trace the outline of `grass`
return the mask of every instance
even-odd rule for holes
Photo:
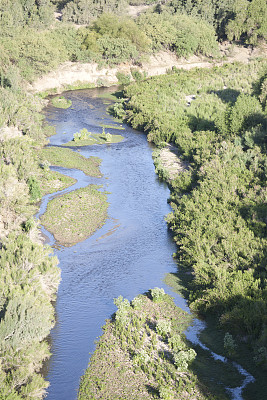
[[[70,177],[60,173],[56,171],[53,171],[47,170],[43,176],[39,179],[42,196],[62,190],[68,187],[73,185],[76,181],[76,180]]]
[[[65,109],[69,108],[72,104],[72,101],[69,99],[67,99],[63,96],[55,96],[57,97],[53,97],[51,101],[54,107]]]
[[[119,400],[164,399],[168,400],[177,399],[209,399],[224,400],[229,398],[223,390],[213,393],[198,378],[193,372],[196,361],[190,366],[179,366],[175,360],[175,354],[186,353],[190,351],[190,346],[182,333],[191,321],[191,316],[176,306],[170,296],[163,294],[159,300],[152,299],[151,292],[144,295],[137,296],[130,305],[126,299],[121,299],[118,306],[118,310],[111,320],[107,320],[103,329],[104,333],[99,339],[94,353],[91,358],[87,369],[80,382],[78,400],[96,400],[100,399]],[[171,326],[167,334],[159,332],[158,326],[162,320],[166,321]]]
[[[93,145],[98,144],[103,144],[118,143],[122,141],[123,141],[124,137],[120,135],[111,135],[110,134],[111,138],[108,142],[106,139],[101,132],[101,134],[94,133],[96,134],[91,134],[91,135],[88,139],[74,140],[70,141],[63,145],[63,146],[67,146],[76,147]]]
[[[99,168],[101,161],[98,157],[91,157],[88,159],[85,157],[70,149],[63,148],[57,147],[46,147],[39,151],[39,156],[43,159],[48,161],[51,165],[64,167],[69,168],[79,169],[83,171],[87,175],[95,177],[101,177],[101,174]]]
[[[244,368],[251,374],[253,375],[256,380],[254,383],[250,383],[244,390],[242,394],[244,399],[245,400],[261,400],[266,398],[267,388],[267,383],[266,378],[267,372],[265,367],[257,366],[251,357],[252,350],[249,348],[253,346],[248,343],[241,337],[236,339],[237,348],[235,352],[231,358],[238,363]],[[214,351],[220,352],[220,354],[226,355],[223,345],[223,341],[225,333],[218,325],[215,316],[209,316],[207,319],[207,327],[201,333],[200,338],[204,344],[205,344]]]
[[[267,392],[266,369],[257,366],[251,357],[251,352],[250,345],[240,337],[236,339],[237,348],[234,354],[230,358],[224,348],[224,337],[226,332],[219,327],[217,317],[211,315],[205,318],[206,323],[206,327],[200,334],[200,340],[211,350],[216,353],[229,358],[238,363],[257,379],[254,383],[250,383],[244,390],[242,394],[244,400],[261,400],[265,398]],[[209,355],[208,352],[197,347],[198,356],[192,366],[196,375],[200,378],[211,391],[218,390],[219,394],[223,389],[223,385],[230,387],[236,387],[240,386],[240,375],[227,364],[214,361]],[[177,274],[167,274],[164,279],[165,283],[172,287],[175,292],[181,294],[185,297],[189,296],[189,291],[185,288],[189,286],[192,279],[192,275],[187,270],[180,268]]]
[[[117,90],[119,91],[116,91],[112,93],[102,93],[98,94],[98,97],[101,98],[108,100],[115,101],[119,101],[117,100],[123,97],[123,94],[122,90]]]
[[[82,188],[67,194],[58,197],[49,202],[47,210],[41,217],[41,222],[54,236],[58,244],[66,246],[70,246],[84,240],[91,235],[104,224],[107,217],[107,210],[108,206],[106,194],[103,193],[98,190],[99,186],[94,185],[90,185],[85,188]]]

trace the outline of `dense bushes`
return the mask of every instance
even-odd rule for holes
[[[11,234],[7,239],[3,240],[0,255],[0,284],[1,288],[0,309],[1,318],[0,325],[0,354],[1,358],[0,373],[0,398],[24,399],[30,398],[37,399],[41,397],[47,384],[41,376],[36,374],[42,366],[42,361],[50,356],[48,344],[42,341],[49,333],[54,323],[54,312],[51,302],[57,289],[59,281],[59,271],[56,267],[57,259],[49,256],[50,250],[37,243],[33,243],[26,234]]]
[[[6,30],[13,29],[17,27],[21,27],[27,25],[35,28],[36,29],[45,28],[50,25],[53,19],[53,8],[51,4],[50,0],[27,0],[29,1],[21,0],[5,0],[0,2],[0,31],[4,29]]]
[[[190,16],[184,15],[171,15],[167,13],[158,14],[156,13],[148,13],[140,15],[137,22],[147,35],[152,41],[153,49],[158,50],[163,47],[175,51],[178,56],[188,56],[193,54],[214,55],[218,49],[216,41],[215,32],[213,28],[205,22]]]
[[[133,20],[129,18],[120,18],[110,14],[103,14],[96,20],[90,28],[82,30],[83,40],[81,48],[88,56],[92,60],[99,62],[102,60],[109,64],[116,64],[127,61],[133,60],[137,60],[141,53],[148,51],[150,45],[150,41],[144,32],[142,32]]]
[[[250,1],[246,0],[239,0],[231,1],[227,0],[223,1],[219,0],[197,0],[189,1],[170,0],[167,4],[167,9],[172,13],[182,13],[202,19],[213,25],[219,38],[223,39],[236,40],[242,39],[251,44],[256,44],[258,40],[267,38],[267,27],[266,23],[267,19],[267,6],[265,0],[254,0]]]
[[[50,256],[51,250],[41,244],[37,225],[32,216],[36,210],[35,204],[41,197],[40,181],[47,172],[41,168],[33,149],[46,143],[45,135],[47,128],[43,126],[43,118],[40,114],[43,103],[39,98],[22,90],[26,83],[23,78],[30,79],[56,65],[59,60],[53,35],[35,29],[37,22],[43,27],[47,24],[41,21],[40,8],[49,4],[45,2],[24,2],[14,3],[18,11],[7,23],[4,18],[11,18],[5,8],[0,14],[2,23],[1,28],[2,37],[0,63],[0,204],[1,208],[0,223],[0,238],[1,242],[0,261],[0,399],[38,399],[42,397],[48,384],[39,373],[44,360],[50,356],[49,347],[44,340],[54,324],[54,310],[51,302],[54,298],[59,282],[59,271],[56,258]],[[7,24],[13,24],[9,32]]]
[[[177,256],[182,266],[192,269],[193,275],[190,298],[192,308],[202,313],[215,313],[219,318],[220,322],[228,331],[253,337],[256,343],[266,347],[266,315],[267,309],[266,286],[266,183],[266,115],[264,111],[265,87],[264,73],[259,62],[245,66],[231,65],[209,70],[179,71],[144,82],[132,84],[125,89],[125,96],[129,98],[127,104],[127,120],[135,127],[143,128],[148,134],[148,139],[158,144],[171,141],[177,145],[183,157],[191,160],[191,170],[183,173],[172,183],[171,202],[174,211],[168,217],[168,221],[178,247]],[[191,100],[188,105],[188,95]]]
[[[192,372],[192,364],[197,354],[194,349],[189,347],[182,332],[190,321],[190,316],[174,305],[173,300],[165,294],[163,289],[156,288],[151,290],[151,295],[138,295],[131,303],[120,295],[113,303],[118,307],[113,320],[107,320],[103,328],[104,332],[97,344],[96,350],[91,359],[88,367],[80,383],[78,400],[108,398],[113,400],[122,399],[136,400],[157,398],[164,399],[184,398],[193,397],[200,400],[208,398],[213,399],[211,394],[204,395],[207,391]]]
[[[122,14],[124,11],[127,4],[125,0],[118,0],[120,1],[111,0],[107,1],[107,0],[74,0],[67,3],[63,9],[63,21],[69,21],[80,24],[88,24],[97,16],[103,13],[111,12],[113,13]]]

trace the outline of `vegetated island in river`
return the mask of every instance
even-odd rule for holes
[[[98,190],[100,186],[92,185],[87,186],[87,187],[79,189],[67,194],[58,197],[49,202],[46,212],[41,217],[41,222],[49,232],[53,234],[58,244],[70,246],[84,240],[91,235],[104,224],[107,218],[107,211],[108,205],[106,195]]]
[[[69,246],[84,240],[103,225],[107,217],[107,210],[108,206],[106,194],[98,190],[101,186],[93,185],[88,185],[87,187],[74,190],[73,192],[61,195],[49,202],[46,212],[40,218],[42,223],[54,236],[58,244]],[[101,160],[97,157],[93,157],[87,158],[70,149],[50,146],[39,151],[39,156],[44,162],[54,165],[69,168],[79,169],[89,176],[98,177],[102,177],[99,168]]]
[[[183,332],[190,324],[193,317],[175,305],[172,297],[164,293],[163,289],[155,288],[143,295],[139,295],[130,302],[121,296],[113,300],[118,309],[111,319],[107,320],[103,328],[104,333],[98,340],[95,352],[91,357],[88,367],[80,383],[78,400],[95,400],[102,399],[117,400],[121,399],[126,400],[160,399],[171,400],[176,399],[221,400],[229,398],[221,387],[216,389],[216,398],[208,387],[200,381],[199,377],[194,372],[206,367],[208,354],[203,355],[196,361],[196,352],[187,341]],[[211,368],[217,370],[217,377],[210,371],[215,380],[224,380],[223,376],[224,370],[214,361],[209,360]],[[229,366],[227,373],[242,381],[242,379],[233,366]]]
[[[102,133],[94,133],[90,132],[85,128],[84,128],[78,132],[74,133],[74,135],[73,140],[70,141],[64,144],[63,146],[75,147],[79,147],[92,145],[99,144],[105,144],[118,143],[122,141],[123,141],[124,137],[122,135],[118,135],[112,134],[108,132],[105,132],[105,127],[102,128]],[[110,128],[115,129],[120,129],[118,130],[125,129],[120,126],[113,125],[109,125]]]

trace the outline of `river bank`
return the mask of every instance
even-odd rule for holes
[[[210,68],[228,63],[240,62],[247,63],[266,53],[266,49],[264,46],[253,49],[248,47],[240,46],[228,43],[220,44],[220,56],[216,59],[202,57],[196,56],[192,56],[187,59],[183,58],[177,58],[173,52],[162,51],[149,57],[142,65],[138,66],[129,63],[120,65],[116,67],[99,68],[98,64],[92,63],[66,62],[62,64],[55,70],[41,77],[28,86],[28,90],[34,93],[44,92],[51,93],[61,93],[65,90],[99,86],[109,86],[119,84],[117,74],[121,73],[128,76],[133,79],[131,73],[134,70],[140,71],[148,77],[157,75],[164,74],[173,68],[189,70],[195,68]]]
[[[158,232],[154,229],[156,220],[167,213],[161,211],[155,213],[155,205],[160,200],[142,200],[142,196],[149,194],[154,184],[155,174],[151,157],[151,151],[144,135],[134,131],[125,125],[125,141],[117,144],[85,147],[80,149],[85,158],[96,154],[103,159],[101,167],[102,177],[100,182],[109,193],[108,200],[110,204],[108,222],[89,239],[76,245],[69,250],[61,248],[58,255],[62,264],[63,277],[57,304],[57,312],[62,322],[51,335],[57,342],[52,342],[54,355],[51,361],[52,368],[48,376],[52,383],[48,393],[48,399],[72,398],[61,386],[60,380],[71,379],[67,386],[74,381],[76,388],[80,375],[73,381],[73,365],[65,354],[77,363],[77,350],[83,363],[83,369],[87,367],[85,349],[94,350],[91,344],[101,331],[100,327],[106,317],[113,313],[112,298],[121,294],[131,298],[147,290],[148,285],[152,280],[160,287],[165,273],[170,271],[170,265],[176,272],[177,266],[174,260],[169,258],[175,251],[175,247],[170,248],[166,243],[158,246],[157,236]],[[65,94],[70,98],[74,105],[73,110],[62,110],[59,115],[57,110],[50,107],[47,116],[51,123],[55,117],[57,122],[57,135],[51,137],[51,144],[57,145],[67,143],[77,129],[85,126],[100,130],[104,115],[105,125],[110,124],[111,118],[103,113],[107,105],[102,96],[98,100],[94,95],[99,89],[89,91],[69,92]],[[220,376],[224,376],[223,384],[209,388],[212,392],[219,393],[222,399],[229,398],[224,387],[235,389],[244,379],[231,364],[215,363],[207,350],[198,347],[197,363],[193,365],[201,381],[205,382],[205,386],[210,385],[211,377],[217,382]],[[98,304],[97,311],[101,310],[98,328],[90,331],[90,321],[95,320],[95,302],[102,305],[103,299],[98,297],[99,286],[92,291],[92,299],[88,292],[88,287],[94,287],[98,280],[112,291],[113,295],[104,296],[105,312]],[[113,274],[117,274],[119,269],[124,285],[117,281],[115,291],[102,278],[103,266]],[[75,336],[80,338],[81,345],[72,350],[73,318],[76,322]],[[151,214],[152,233],[147,235],[145,219]],[[128,243],[128,235],[133,233],[140,224],[139,237],[134,236],[134,241]],[[92,309],[85,309],[81,304],[89,295]],[[123,237],[127,241],[119,251],[114,250]],[[66,290],[70,290],[70,278],[75,285],[71,290],[74,301],[67,294]],[[146,164],[139,165],[146,151],[149,150]],[[174,159],[167,163],[172,169],[177,162],[177,154]],[[132,256],[133,250],[135,258],[140,259],[140,270],[135,267],[136,262]],[[186,307],[184,301],[180,296],[176,296],[174,301],[182,302],[182,308]],[[140,220],[138,205],[146,208]],[[132,288],[133,278],[139,289]],[[90,340],[83,340],[89,336],[85,329],[91,332]],[[160,230],[166,234],[166,223]],[[143,245],[140,250],[135,247],[143,241]],[[129,264],[129,268],[123,274],[124,266]],[[57,354],[60,348],[60,360],[57,362]],[[132,271],[138,271],[137,276],[133,277]],[[164,291],[170,292],[167,284]],[[88,109],[92,110],[89,117],[87,113]],[[113,275],[112,286],[116,284]],[[128,202],[127,212],[123,211]],[[59,336],[58,329],[64,331]],[[102,246],[105,251],[100,255]],[[115,178],[116,185],[111,185]],[[64,363],[59,362],[64,356]],[[106,259],[107,249],[110,250]],[[148,279],[144,281],[144,274]],[[69,334],[66,329],[72,330]],[[168,196],[166,192],[165,203]],[[77,303],[79,312],[77,316]],[[142,252],[146,252],[145,258]],[[136,142],[136,147],[132,145]]]
[[[166,186],[157,181],[151,156],[152,152],[144,134],[134,131],[123,123],[125,140],[119,143],[89,146],[83,146],[78,153],[86,157],[97,156],[103,160],[100,166],[102,177],[96,178],[107,193],[109,207],[107,223],[89,238],[69,248],[60,248],[56,252],[62,267],[62,279],[56,305],[56,313],[60,319],[52,333],[52,357],[47,378],[50,382],[47,399],[73,399],[81,376],[88,363],[88,351],[94,351],[94,339],[100,334],[105,318],[113,313],[114,308],[112,299],[122,294],[131,298],[147,290],[151,282],[155,286],[160,286],[165,272],[176,271],[175,263],[170,255],[174,252],[173,244],[166,231],[166,224],[163,217],[170,209],[167,203],[169,192]],[[110,116],[106,114],[107,101],[94,96],[97,91],[100,95],[104,90],[95,89],[90,91],[69,92],[65,94],[73,102],[73,109],[59,110],[49,106],[46,114],[48,123],[56,125],[57,134],[50,137],[50,144],[57,146],[69,142],[75,132],[85,127],[89,130],[102,131],[102,125],[109,126],[114,125]],[[77,173],[73,170],[72,177],[78,179]],[[181,304],[185,307],[184,300],[180,299]],[[170,290],[163,284],[165,291]],[[75,335],[75,347],[72,343]],[[92,178],[88,178],[87,185]],[[68,173],[64,168],[63,173]]]

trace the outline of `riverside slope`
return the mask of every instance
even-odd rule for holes
[[[117,73],[121,72],[127,75],[131,73],[131,68],[144,72],[148,77],[163,74],[174,67],[180,69],[184,69],[188,70],[194,68],[210,68],[215,65],[219,66],[225,63],[240,62],[246,63],[266,52],[266,49],[253,49],[231,45],[227,43],[220,45],[221,60],[217,60],[194,56],[187,59],[182,58],[178,59],[175,54],[171,52],[163,51],[151,56],[147,61],[143,63],[141,67],[137,67],[129,63],[120,65],[114,68],[108,67],[99,69],[97,63],[89,63],[67,62],[63,63],[55,70],[43,76],[35,81],[29,86],[29,90],[35,93],[44,91],[55,90],[59,93],[63,91],[67,85],[74,85],[78,82],[82,83],[86,83],[97,86],[109,86],[118,84]]]

